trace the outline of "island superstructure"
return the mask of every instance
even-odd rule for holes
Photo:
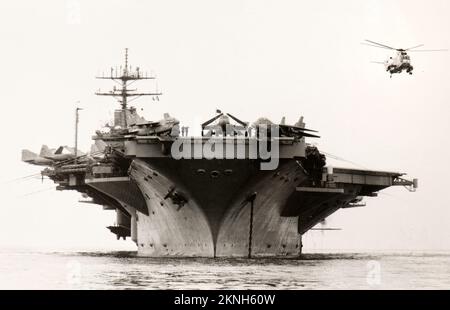
[[[119,238],[131,238],[137,245],[138,254],[143,256],[224,257],[298,256],[302,250],[302,235],[339,209],[360,206],[364,196],[375,197],[379,191],[391,186],[405,186],[414,189],[418,182],[404,179],[402,173],[326,167],[326,157],[318,148],[307,143],[306,139],[318,138],[315,131],[306,128],[302,116],[295,125],[275,124],[262,117],[252,124],[242,121],[233,115],[218,110],[215,116],[201,125],[202,135],[198,137],[189,136],[178,120],[166,113],[161,121],[148,121],[139,115],[134,107],[129,106],[130,98],[148,96],[159,102],[160,91],[139,92],[129,86],[136,81],[156,78],[128,65],[128,52],[126,52],[124,67],[98,78],[113,80],[120,85],[109,92],[96,92],[102,96],[113,96],[119,100],[121,109],[115,110],[113,123],[97,131],[93,137],[94,143],[90,153],[81,153],[75,148],[61,147],[56,150],[44,148],[39,155],[23,149],[22,160],[29,163],[48,166],[41,173],[55,182],[58,190],[75,190],[83,194],[84,202],[102,205],[105,210],[116,210],[116,223],[107,228]]]

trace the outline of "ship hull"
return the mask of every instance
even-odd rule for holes
[[[155,159],[148,160],[134,159],[128,173],[144,195],[148,209],[148,216],[137,211],[137,236],[138,254],[146,256],[184,256],[229,257],[298,256],[301,251],[301,236],[298,231],[298,216],[282,216],[282,210],[290,196],[294,193],[298,182],[307,178],[303,171],[296,166],[295,161],[284,161],[276,171],[259,171],[257,161],[241,160],[191,160]]]
[[[101,204],[117,211],[117,225],[108,228],[119,237],[130,237],[136,243],[139,255],[153,257],[293,257],[301,255],[302,245],[302,235],[339,209],[357,206],[362,196],[373,196],[375,192],[393,185],[398,175],[394,173],[345,169],[339,168],[331,175],[324,171],[318,184],[296,159],[281,159],[277,170],[261,171],[258,160],[198,159],[185,159],[161,158],[135,158],[130,161],[127,176],[96,177],[95,173],[86,177],[84,182],[88,187],[76,185],[72,187],[93,197],[95,203]]]

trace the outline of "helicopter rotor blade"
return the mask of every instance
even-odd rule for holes
[[[434,50],[411,50],[408,52],[444,52],[449,50],[447,49],[438,49]]]
[[[290,136],[306,137],[315,138],[320,138],[320,136],[313,134],[301,131],[293,130],[293,128],[288,126],[279,126],[280,132],[280,134]]]
[[[363,45],[365,45],[377,48],[392,50],[393,49],[389,48],[384,47],[375,45],[366,43],[364,42],[360,43]]]
[[[318,138],[320,138],[320,136],[307,133],[303,132],[304,133],[299,134],[303,137]]]
[[[424,46],[424,44],[421,44],[419,45],[405,49],[405,51],[409,51],[416,48]]]
[[[375,61],[371,61],[371,63],[380,64],[386,65],[385,64],[387,63],[385,62]]]
[[[203,129],[210,124],[219,118],[224,114],[222,113],[219,114],[207,121],[201,124],[201,126]]]
[[[318,132],[317,130],[309,129],[301,127],[294,126],[288,125],[284,125],[278,124],[280,125],[277,125],[281,130],[295,132],[301,133],[303,134],[307,132]]]
[[[319,138],[320,138],[320,136],[309,133],[303,132],[292,132],[293,134],[298,136],[301,137]]]
[[[309,129],[301,127],[293,126],[289,126],[295,130],[301,131],[304,132],[313,132],[317,133],[319,131],[315,130]]]
[[[228,116],[238,123],[245,127],[249,126],[248,125],[248,123],[246,122],[244,122],[240,120],[234,116],[228,113],[225,114]]]
[[[373,44],[384,47],[385,48],[387,48],[393,50],[397,50],[399,49],[395,48],[382,44],[372,41],[366,39],[365,41],[370,43]]]
[[[294,126],[290,125],[285,125],[279,124],[277,126],[284,130],[288,130],[300,132],[313,132],[317,133],[318,131],[301,127]]]

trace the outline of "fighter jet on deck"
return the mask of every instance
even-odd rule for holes
[[[291,137],[300,138],[307,137],[316,138],[320,137],[312,133],[317,133],[317,131],[304,128],[305,124],[303,122],[303,117],[300,117],[299,121],[293,125],[286,125],[285,117],[283,117],[279,124],[275,124],[267,118],[262,117],[253,123],[252,127],[256,129],[260,128],[263,124],[267,129],[269,134],[270,126],[276,125],[279,129],[279,136]]]
[[[86,154],[78,150],[77,151],[77,155],[75,155],[75,149],[71,147],[65,146],[61,146],[55,151],[54,152],[45,145],[43,145],[41,149],[41,154],[39,155],[47,159],[55,161],[64,161],[68,160],[73,159],[77,156],[81,156]]]
[[[49,159],[44,158],[33,152],[29,150],[25,149],[23,150],[22,151],[22,161],[30,164],[37,165],[49,166],[53,165],[54,161]]]
[[[159,121],[151,121],[129,125],[132,127],[128,132],[130,134],[135,134],[139,136],[167,135],[174,136],[174,137],[179,135],[179,122],[176,118],[172,117],[166,112],[163,119]]]
[[[22,150],[22,161],[32,164],[37,165],[51,166],[58,162],[69,160],[75,158],[75,152],[74,148],[66,146],[61,146],[57,149],[51,149],[46,145],[42,145],[39,155],[31,151],[26,149]],[[84,153],[78,150],[77,152],[77,156],[85,155]]]

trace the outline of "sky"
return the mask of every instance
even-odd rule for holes
[[[327,225],[342,231],[308,233],[305,237],[305,249],[450,250],[450,198],[447,181],[449,175],[450,53],[410,53],[415,74],[389,76],[382,65],[371,63],[392,57],[391,51],[364,46],[361,42],[367,39],[398,47],[408,47],[421,44],[430,49],[450,48],[450,2],[443,0],[421,0],[261,1],[166,0],[162,1],[115,0],[101,1],[20,0],[0,2],[0,57],[3,118],[0,124],[3,135],[1,157],[0,247],[28,247],[114,249],[135,249],[131,241],[118,241],[105,227],[114,223],[115,217],[113,211],[103,211],[101,206],[79,204],[80,193],[55,191],[51,181],[22,177],[40,172],[40,168],[20,162],[21,149],[26,148],[37,152],[43,143],[53,147],[74,144],[74,108],[80,105],[79,146],[88,151],[94,131],[110,119],[118,104],[108,97],[96,97],[93,92],[113,86],[106,81],[95,80],[95,76],[123,63],[124,48],[129,48],[129,63],[158,76],[158,87],[163,93],[159,102],[144,98],[134,101],[135,105],[148,120],[159,120],[166,111],[176,117],[194,133],[199,133],[199,124],[214,115],[217,108],[252,122],[262,116],[278,121],[285,115],[288,123],[295,123],[302,114],[308,127],[319,130],[321,138],[307,141],[315,144],[322,150],[347,161],[328,160],[332,166],[349,166],[351,161],[361,168],[402,172],[419,179],[420,189],[413,194],[401,187],[385,189],[377,198],[366,198],[367,207],[341,210],[327,219]],[[153,90],[155,85],[140,82],[139,90]]]

